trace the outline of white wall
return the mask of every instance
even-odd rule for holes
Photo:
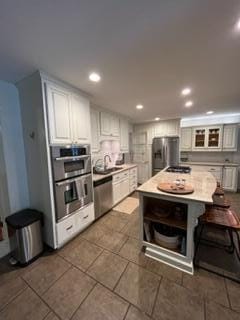
[[[1,163],[1,170],[5,164],[5,166],[4,170],[7,183],[5,190],[1,188],[0,192],[6,192],[6,202],[9,202],[4,207],[8,209],[0,213],[3,221],[6,216],[19,210],[28,207],[29,203],[27,181],[23,139],[18,92],[15,86],[6,82],[0,81],[0,130],[2,142],[0,146],[2,153],[5,163]],[[0,257],[7,253],[8,248],[7,248],[7,240],[0,242]],[[4,175],[1,174],[0,179],[4,180]],[[4,232],[6,239],[6,225]],[[1,185],[5,181],[0,181]]]

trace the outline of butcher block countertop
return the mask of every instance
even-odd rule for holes
[[[193,167],[190,174],[185,174],[173,173],[162,171],[157,174],[139,187],[137,190],[139,192],[148,193],[152,194],[159,195],[160,198],[165,196],[169,199],[171,198],[176,199],[180,198],[186,200],[205,203],[213,203],[212,196],[215,191],[216,187],[216,181],[212,174],[206,171],[196,171]],[[157,187],[160,182],[167,182],[171,183],[177,179],[185,179],[187,184],[191,184],[195,191],[191,194],[181,195],[175,194],[171,194],[164,192],[160,191]]]

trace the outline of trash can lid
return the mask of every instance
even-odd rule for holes
[[[43,219],[43,214],[40,212],[36,210],[30,209],[25,209],[11,215],[6,218],[6,223],[15,229],[18,229],[23,228],[30,225],[35,222]]]

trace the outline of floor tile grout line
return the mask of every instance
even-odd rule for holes
[[[122,320],[125,320],[129,310],[131,306],[131,303],[129,303],[128,307],[124,316]]]
[[[114,293],[117,286],[121,280],[123,276],[123,275],[127,269],[129,264],[129,261],[126,265],[119,278],[112,290]]]
[[[233,310],[235,310],[232,308],[231,301],[229,294],[227,283],[226,281],[227,281],[225,277],[224,279],[224,283],[226,292],[229,305],[229,308]]]
[[[91,293],[95,288],[97,286],[98,282],[95,281],[95,283],[84,299],[82,301],[78,307],[76,309],[70,318],[70,320],[73,319],[74,315],[75,315],[81,306],[86,300]]]
[[[154,297],[154,301],[152,309],[150,316],[151,317],[153,317],[154,310],[156,305],[157,300],[160,289],[160,288],[162,281],[163,277],[162,276],[159,280],[159,282],[155,298]]]
[[[17,297],[21,295],[24,291],[28,289],[28,286],[27,284],[27,287],[26,287],[23,289],[16,295],[6,303],[3,307],[4,308],[0,308],[0,315],[4,310],[5,308],[15,300],[16,300]],[[23,282],[26,284],[25,281]]]
[[[67,269],[56,279],[54,281],[48,288],[41,293],[43,295],[59,280],[72,268],[72,266],[69,262],[69,265]],[[24,280],[25,283],[33,290],[35,291],[33,292],[37,291],[28,283],[28,281],[23,278],[21,279]],[[64,260],[67,262],[69,261]]]
[[[204,312],[204,320],[207,320],[207,315],[206,308],[206,304],[207,302],[205,298],[204,297],[203,302],[204,306],[203,304]]]

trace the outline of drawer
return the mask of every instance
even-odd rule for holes
[[[129,185],[131,186],[135,184],[137,185],[137,178],[134,178],[129,180]]]
[[[76,231],[75,226],[74,216],[71,216],[60,222],[56,224],[57,234],[57,238],[58,246],[62,244],[72,237]]]
[[[130,190],[129,188],[130,192],[131,193],[137,189],[137,185],[134,185],[130,186]]]
[[[94,208],[93,204],[90,204],[90,205],[80,210],[74,215],[75,219],[76,231],[78,231],[82,230],[84,226],[94,221]]]
[[[123,171],[123,172],[113,175],[113,183],[115,183],[121,180],[125,179],[129,177],[129,171],[127,170]]]
[[[137,168],[136,167],[134,168],[129,169],[129,175],[132,176],[137,176]]]

